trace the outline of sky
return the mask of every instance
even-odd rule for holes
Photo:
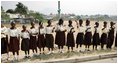
[[[68,14],[68,13],[71,14],[73,13],[77,15],[91,15],[100,14],[105,15],[103,14],[112,15],[117,15],[117,2],[113,0],[114,1],[109,0],[105,1],[107,0],[90,0],[86,1],[88,0],[84,1],[86,0],[76,1],[78,0],[74,1],[61,1],[63,0],[60,1],[61,5],[60,4],[61,8],[61,13]],[[58,8],[58,1],[1,1],[1,6],[3,6],[3,8],[6,12],[7,9],[15,9],[16,7],[15,5],[19,2],[23,3],[24,5],[28,7],[29,10],[33,10],[44,14],[49,15],[50,13],[55,14],[59,13],[57,12]]]

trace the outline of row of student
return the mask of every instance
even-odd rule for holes
[[[6,35],[7,29],[2,24],[1,27],[1,52],[2,54],[7,53],[8,53],[8,50],[12,52],[14,56],[14,59],[18,58],[19,53],[20,37],[20,35],[22,39],[21,46],[21,50],[23,50],[24,51],[26,56],[25,56],[26,58],[30,57],[29,54],[29,52],[30,48],[33,52],[34,53],[36,52],[37,54],[37,47],[38,47],[40,52],[44,52],[44,48],[47,47],[49,51],[49,54],[55,52],[53,51],[54,45],[54,38],[52,34],[54,32],[54,28],[56,33],[55,38],[55,44],[59,45],[58,46],[59,52],[63,52],[63,46],[66,45],[67,45],[69,51],[70,46],[73,51],[73,47],[75,47],[74,33],[75,31],[74,32],[74,27],[72,26],[72,22],[73,21],[69,20],[69,24],[66,30],[65,27],[63,24],[63,19],[59,19],[59,21],[56,27],[52,26],[51,24],[51,20],[48,20],[48,24],[45,28],[41,22],[39,22],[39,25],[38,30],[36,29],[35,24],[34,22],[31,22],[31,26],[30,30],[27,30],[25,25],[22,26],[23,30],[21,31],[21,35],[15,25],[15,22],[11,22],[11,27],[12,28],[8,29],[9,33],[8,35],[7,34]],[[89,52],[89,48],[92,42],[93,48],[97,49],[97,45],[101,45],[102,50],[105,44],[107,44],[107,48],[111,48],[112,44],[113,44],[114,36],[114,29],[115,29],[113,25],[115,24],[112,21],[110,24],[111,26],[109,31],[108,32],[107,26],[107,22],[104,22],[104,25],[102,29],[103,32],[100,39],[99,31],[98,26],[99,28],[99,24],[97,21],[95,24],[96,26],[94,27],[95,31],[93,37],[92,34],[91,30],[90,21],[88,20],[86,20],[86,29],[84,32],[84,28],[82,24],[83,24],[83,20],[81,18],[79,21],[79,27],[76,28],[79,30],[79,31],[76,38],[76,45],[78,46],[76,46],[78,49],[79,44],[81,49],[83,44],[85,45],[85,50],[88,50]],[[67,30],[67,38],[65,37],[65,33]],[[117,41],[115,41],[115,46],[117,46]],[[8,38],[8,36],[9,34],[10,38],[10,41]],[[17,55],[17,57],[15,57],[15,52]],[[38,34],[38,38],[37,40],[37,36]],[[68,39],[67,40],[67,41],[64,40]],[[9,42],[8,44],[8,40],[9,40]],[[85,35],[84,33],[85,31]]]

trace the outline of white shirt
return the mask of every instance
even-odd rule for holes
[[[1,27],[1,38],[5,38],[7,34],[7,30],[9,30],[5,27]]]
[[[85,29],[83,26],[79,26],[78,29],[79,29],[79,33],[84,33]]]
[[[12,37],[18,37],[20,35],[20,31],[16,28],[17,29],[12,29],[8,28],[10,29],[7,31],[9,31],[9,35]]]
[[[104,33],[108,33],[108,28],[106,28],[101,31]]]
[[[91,31],[91,26],[86,26],[86,28],[87,32],[91,32],[92,30]],[[88,28],[89,28],[89,29],[88,30]]]
[[[24,31],[23,33],[21,30],[21,37],[24,38],[30,38],[30,36],[28,32],[29,31]]]
[[[53,28],[52,26],[48,27],[45,28],[46,34],[52,34]]]
[[[45,34],[45,28],[40,28],[40,34]]]
[[[101,32],[98,30],[100,30],[99,27],[94,27],[94,33],[96,29],[96,33],[97,33]]]
[[[37,36],[33,34],[39,33],[38,32],[38,29],[34,28],[33,28],[29,30],[29,33],[33,36]]]
[[[56,30],[58,31],[61,30],[59,31],[64,31],[65,29],[66,28],[62,25],[57,25]]]
[[[72,27],[68,26],[67,29],[68,34],[71,30],[72,33],[74,30],[75,29],[71,26]],[[72,28],[73,28],[73,29],[72,30]]]

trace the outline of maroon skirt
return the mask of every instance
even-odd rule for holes
[[[46,46],[44,34],[39,34],[38,37],[37,44],[38,48],[41,48]]]
[[[107,44],[108,40],[107,34],[105,33],[104,32],[101,36],[101,44]]]
[[[70,47],[74,47],[75,46],[74,37],[73,33],[68,33],[67,36],[67,41],[66,45]]]
[[[29,49],[29,38],[23,38],[21,44],[21,50],[24,51],[28,51]]]
[[[76,44],[80,44],[80,45],[84,44],[84,33],[78,33],[76,39]]]
[[[30,38],[29,49],[37,49],[36,36],[30,36]]]
[[[54,42],[53,44],[54,41],[54,38],[52,34],[47,34],[45,35],[46,37],[46,47],[51,48],[55,47],[54,46]]]
[[[56,44],[59,46],[64,46],[65,44],[65,32],[63,31],[58,31],[57,33],[56,31],[55,43]]]
[[[7,53],[8,51],[8,43],[6,38],[1,38],[1,54]]]
[[[20,49],[19,46],[20,44],[18,38],[16,37],[10,37],[9,50],[9,51],[14,52],[20,51],[18,50]]]
[[[84,44],[87,45],[91,45],[92,33],[90,32],[86,32],[85,35]]]

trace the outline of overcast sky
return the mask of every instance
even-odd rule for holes
[[[73,13],[77,15],[88,15],[101,14],[116,15],[117,15],[117,2],[115,1],[110,1],[108,0],[109,1],[104,0],[106,1],[102,0],[97,0],[93,1],[95,0],[89,1],[91,0],[86,1],[88,0],[84,1],[82,0],[80,1],[61,1],[61,13]],[[32,10],[40,12],[44,14],[51,14],[49,13],[57,14],[58,4],[58,2],[56,1],[19,1],[22,3],[27,6],[29,10]],[[2,1],[1,4],[2,5],[4,10],[11,9],[15,9],[16,6],[15,5],[19,2],[17,1]]]

